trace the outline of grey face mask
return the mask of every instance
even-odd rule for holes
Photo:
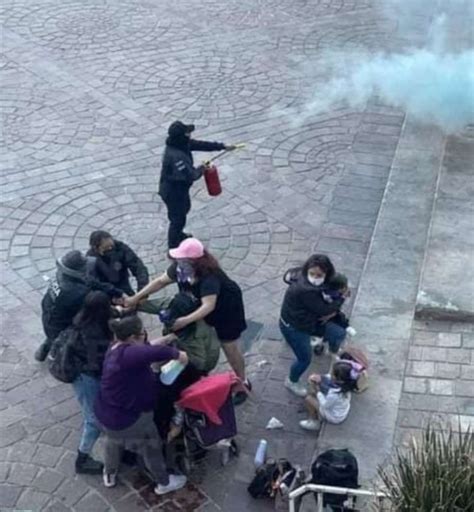
[[[192,266],[189,262],[185,261],[180,261],[177,266],[177,281],[180,283],[188,283],[194,281],[194,270]]]

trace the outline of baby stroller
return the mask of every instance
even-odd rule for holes
[[[237,428],[232,395],[234,389],[244,389],[239,379],[233,373],[229,372],[201,378],[200,380],[183,391],[177,405],[183,409],[183,430],[175,445],[175,462],[179,469],[186,474],[190,472],[197,461],[201,460],[209,450],[216,449],[221,451],[221,462],[224,466],[232,456],[238,456],[239,450],[234,438],[237,433]]]

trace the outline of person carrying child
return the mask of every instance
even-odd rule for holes
[[[321,337],[328,343],[330,352],[335,358],[346,336],[346,329],[331,320],[337,316],[342,303],[341,299],[327,303],[322,296],[323,287],[335,276],[335,269],[327,255],[315,254],[310,257],[301,268],[291,270],[285,274],[284,280],[289,286],[285,294],[282,305],[279,326],[284,338],[296,356],[296,361],[292,364],[289,374],[284,383],[285,387],[298,396],[303,397],[307,394],[306,387],[299,383],[300,378],[310,365],[312,357],[311,336]],[[286,279],[289,272],[293,274],[290,278]]]
[[[348,297],[349,298],[351,294],[347,276],[341,273],[334,273],[336,274],[320,287],[322,299],[328,304],[338,304],[340,309]],[[344,329],[349,336],[354,336],[356,332],[350,325],[349,320],[345,314],[339,309],[331,318],[330,321]],[[322,355],[325,347],[324,342],[326,340],[314,337],[315,342],[312,341],[313,349],[315,355]]]
[[[312,392],[306,397],[305,402],[309,415],[308,419],[300,421],[299,424],[303,429],[310,431],[319,431],[321,419],[333,424],[340,424],[346,419],[350,411],[351,393],[357,387],[352,365],[347,361],[339,361],[333,364],[331,373],[326,375],[311,374],[308,380],[310,387],[312,387]]]

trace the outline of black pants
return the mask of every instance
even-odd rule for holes
[[[167,208],[169,222],[168,235],[168,247],[169,249],[177,247],[186,237],[183,232],[186,222],[186,218],[191,208],[191,202],[189,192],[174,193],[170,193],[161,197],[165,203]]]

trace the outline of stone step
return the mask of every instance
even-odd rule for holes
[[[359,461],[362,483],[368,484],[376,479],[378,466],[385,463],[391,455],[404,373],[415,310],[419,282],[429,230],[439,171],[443,156],[444,137],[437,129],[427,126],[420,126],[407,117],[391,170],[354,305],[351,321],[358,333],[354,342],[367,350],[371,364],[370,373],[371,385],[364,395],[353,395],[351,413],[343,425],[327,425],[320,438],[320,450],[332,447],[346,447],[352,450]]]
[[[446,144],[436,193],[416,306],[416,317],[440,320],[474,322],[474,143],[474,138],[467,128],[464,132],[448,137]]]

